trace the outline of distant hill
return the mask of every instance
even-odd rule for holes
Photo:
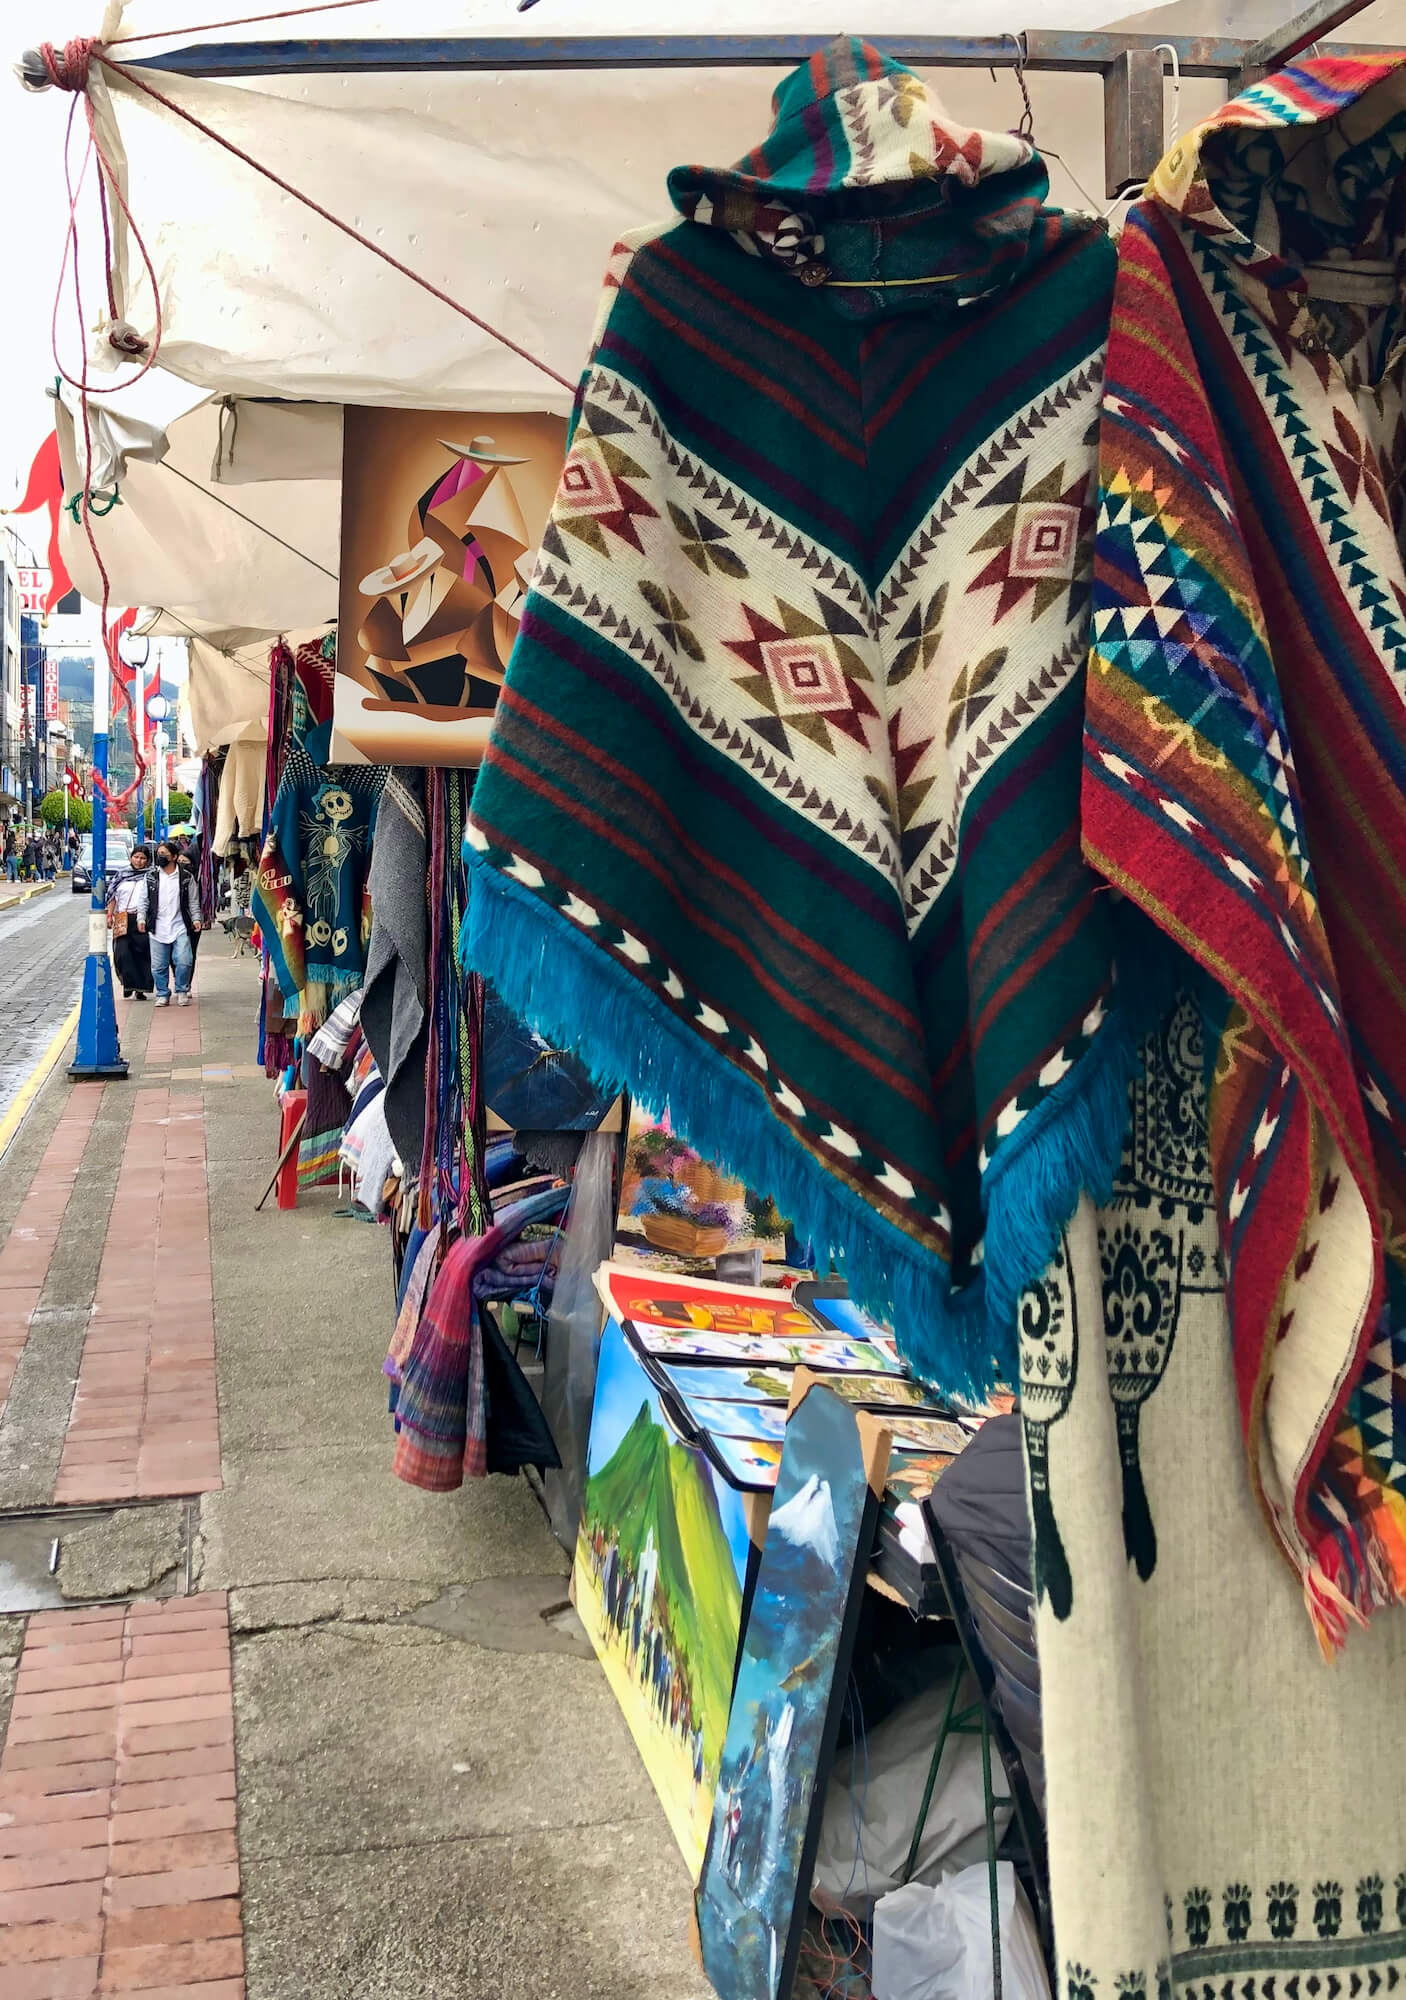
[[[659,1558],[657,1591],[663,1592],[671,1627],[679,1639],[702,1702],[705,1757],[711,1765],[718,1755],[727,1724],[741,1611],[741,1592],[711,1480],[698,1454],[674,1440],[651,1416],[648,1401],[644,1402],[611,1458],[587,1483],[587,1517],[617,1536],[621,1551],[637,1563],[652,1529]]]

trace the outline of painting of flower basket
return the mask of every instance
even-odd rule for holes
[[[757,1195],[700,1156],[674,1130],[668,1115],[636,1103],[631,1112],[617,1231],[617,1254],[633,1255],[686,1275],[711,1275],[713,1260],[725,1253],[759,1250],[763,1264],[779,1265],[785,1261],[787,1224],[771,1200]]]

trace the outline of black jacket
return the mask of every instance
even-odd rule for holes
[[[188,935],[194,942],[200,934],[201,918],[198,885],[194,872],[186,861],[180,860],[175,864],[180,886],[179,910]],[[147,903],[146,926],[149,935],[154,936],[159,906],[159,887],[162,871],[154,864],[147,872]]]

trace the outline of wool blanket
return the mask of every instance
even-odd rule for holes
[[[1406,567],[1402,559],[1406,226],[1406,57],[1306,60],[1248,91],[1169,153],[1124,230],[1103,414],[1093,661],[1088,687],[1083,839],[1086,857],[1203,966],[1220,997],[1210,1052],[1212,1170],[1228,1272],[1236,1393],[1254,1493],[1300,1576],[1325,1648],[1341,1643],[1349,1620],[1406,1594],[1406,705]]]
[[[371,928],[371,908],[367,885],[369,851],[385,772],[376,766],[329,766],[331,723],[321,723],[287,752],[262,854],[253,907],[285,1006],[297,1009],[298,1033],[305,1038],[315,1032],[340,1000],[364,985],[364,955]]]
[[[404,766],[389,771],[376,819],[376,836],[367,879],[373,916],[366,966],[366,988],[362,1014],[363,1028],[386,1083],[386,1114],[391,1136],[402,1159],[418,1164],[423,1150],[429,1025],[429,922],[427,898],[428,857],[424,770]]]
[[[1303,1608],[1299,1581],[1268,1533],[1244,1472],[1204,1076],[1210,1047],[1198,1006],[1185,993],[1145,1045],[1116,1189],[1102,1206],[1083,1199],[1045,1276],[1020,1302],[1021,1402],[1036,1524],[1037,1629],[1050,1865],[1060,2000],[1385,2000],[1406,1974],[1406,1737],[1399,1720],[1406,1681],[1406,1617],[1376,1618],[1327,1672]]]
[[[393,1469],[401,1480],[429,1491],[455,1491],[466,1477],[483,1477],[489,1468],[483,1334],[475,1304],[475,1277],[491,1267],[529,1222],[560,1214],[569,1192],[560,1188],[543,1191],[504,1210],[481,1236],[456,1238],[444,1255],[404,1362],[396,1355],[400,1326],[385,1368],[394,1380],[398,1368],[401,1387],[393,1405],[397,1438]],[[540,1465],[555,1462],[550,1444],[546,1455],[523,1459]],[[401,1320],[411,1300],[408,1293]]]
[[[862,1303],[892,1319],[909,1362],[943,1386],[980,1388],[1013,1353],[1014,1302],[1024,1279],[1042,1269],[1081,1186],[1106,1188],[1116,1159],[1130,1044],[1113,1017],[1106,905],[1078,851],[1077,818],[1096,426],[1114,259],[1104,227],[1047,205],[1047,172],[1027,137],[962,128],[915,74],[848,38],[815,56],[779,87],[771,136],[736,167],[676,169],[669,186],[682,220],[623,242],[612,258],[567,460],[474,798],[465,850],[474,876],[463,950],[514,1010],[555,1043],[577,1048],[601,1083],[626,1084],[837,1257]]]

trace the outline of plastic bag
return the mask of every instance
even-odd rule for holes
[[[984,1861],[933,1885],[912,1882],[879,1899],[874,1912],[872,1987],[874,2000],[987,2000],[994,1992],[989,1874]],[[1009,1862],[997,1863],[1003,2000],[1050,2000],[1050,1989],[1033,1916]]]
[[[897,1887],[905,1867],[932,1756],[947,1703],[951,1677],[943,1676],[939,1683],[901,1706],[851,1751],[838,1752],[825,1799],[811,1895],[818,1907],[866,1916],[873,1901]],[[927,1882],[986,1855],[985,1810],[980,1739],[975,1734],[951,1734],[947,1740],[920,1842],[914,1879]],[[992,1780],[997,1844],[1003,1837],[1012,1813],[1003,1768],[993,1749]],[[976,1701],[976,1683],[967,1673],[957,1700],[957,1713]]]
[[[567,1552],[574,1552],[584,1498],[587,1450],[595,1390],[596,1358],[604,1311],[594,1284],[594,1272],[611,1254],[615,1220],[613,1169],[618,1135],[593,1131],[585,1137],[576,1167],[548,1323],[541,1405],[561,1459],[561,1468],[544,1474],[544,1487],[552,1530]]]

